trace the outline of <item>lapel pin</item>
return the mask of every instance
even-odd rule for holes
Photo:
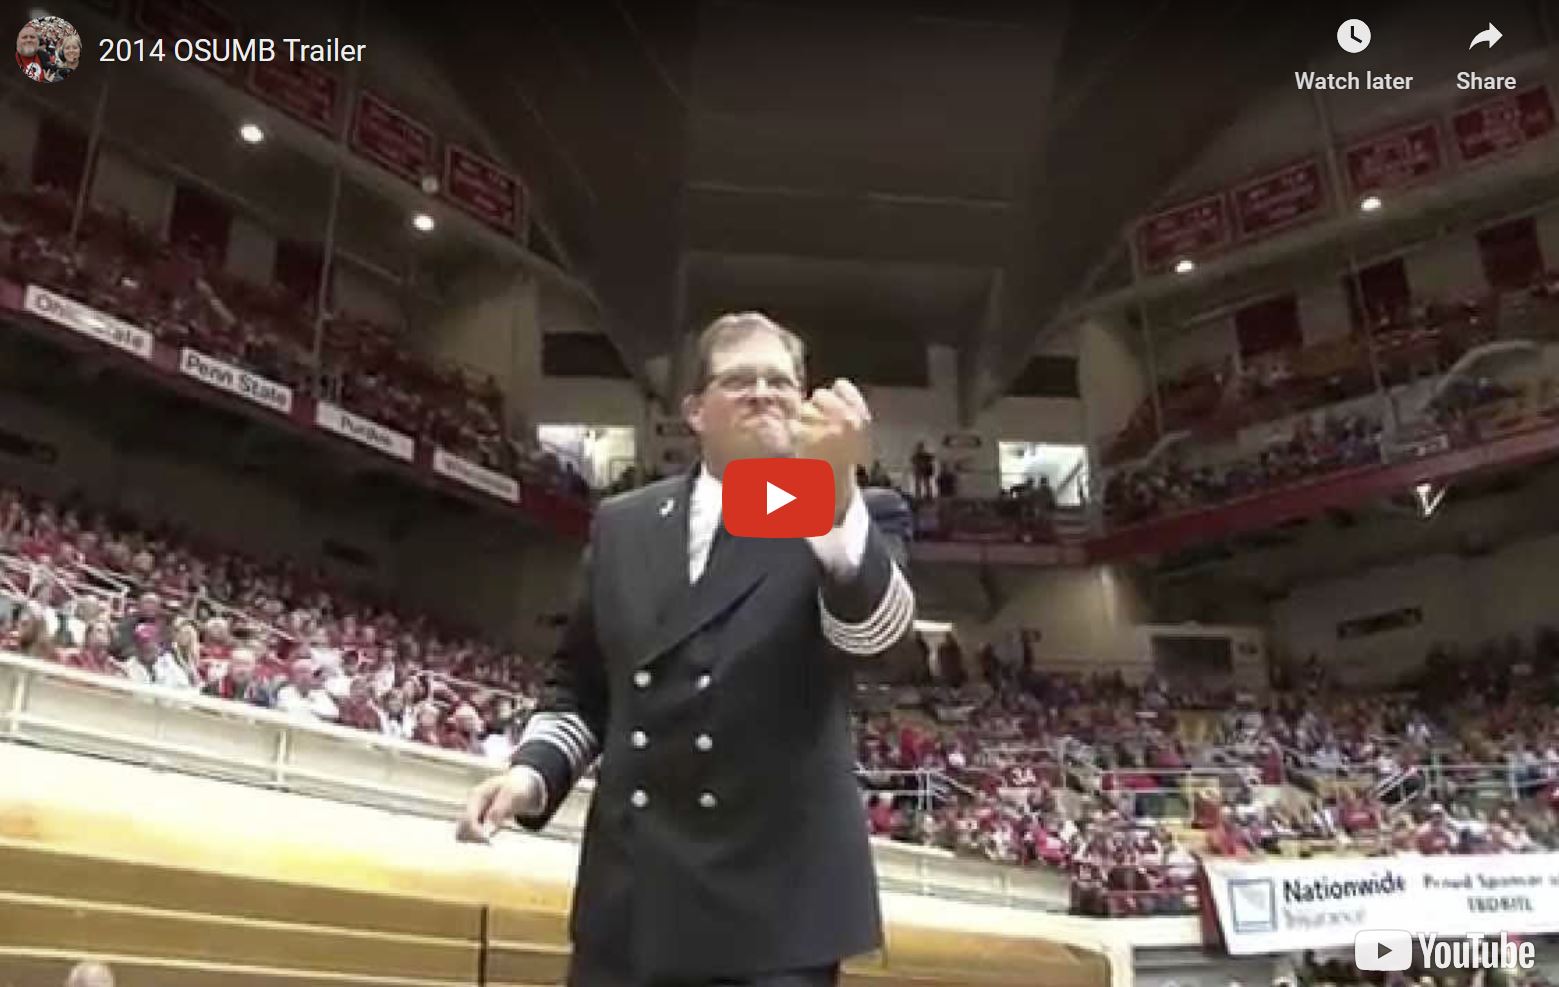
[[[669,498],[661,505],[659,510],[660,516],[664,518],[670,516],[675,507],[675,498]]]

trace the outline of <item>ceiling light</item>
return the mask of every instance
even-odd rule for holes
[[[1176,262],[1174,269],[1175,273],[1180,274],[1187,274],[1193,271],[1196,265],[1190,258],[1182,258]]]
[[[411,224],[417,230],[424,233],[432,231],[435,227],[435,220],[427,213],[419,212],[412,217]]]
[[[265,137],[264,131],[257,125],[253,123],[243,123],[239,129],[239,136],[245,142],[251,144],[257,144],[263,141]]]
[[[1361,199],[1359,203],[1360,210],[1364,212],[1373,212],[1381,209],[1383,204],[1381,198],[1375,195],[1368,195]]]

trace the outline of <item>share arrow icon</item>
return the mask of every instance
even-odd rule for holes
[[[1469,46],[1469,50],[1480,43],[1487,42],[1489,48],[1491,48],[1504,36],[1491,22],[1486,29],[1475,36]]]

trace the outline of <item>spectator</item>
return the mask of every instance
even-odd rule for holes
[[[467,703],[462,703],[450,718],[448,726],[443,738],[443,744],[446,748],[481,757],[484,752],[483,746],[484,724],[482,718],[473,706]]]
[[[97,618],[87,625],[81,647],[67,653],[63,659],[67,666],[99,674],[116,674],[117,667],[110,654],[113,631],[112,626],[107,619]]]
[[[155,682],[155,671],[161,650],[158,641],[158,634],[153,624],[138,624],[132,631],[132,641],[130,649],[118,666],[121,674],[130,681],[140,684],[151,684]]]
[[[958,494],[958,478],[951,463],[944,459],[940,465],[940,469],[936,476],[937,497],[944,500],[956,498]]]
[[[341,701],[339,709],[339,721],[341,725],[376,733],[387,733],[385,716],[372,700],[370,680],[363,676],[358,676],[351,679],[348,688],[347,696]]]
[[[137,631],[143,624],[151,627],[155,633],[156,642],[159,647],[167,642],[165,619],[161,598],[154,592],[144,592],[138,599],[136,607],[120,621],[116,650],[126,654],[134,652],[137,647]]]
[[[406,696],[400,688],[391,688],[385,692],[383,697],[384,731],[387,735],[400,739],[410,739],[412,731],[406,706]]]
[[[44,607],[36,601],[28,600],[18,611],[13,629],[0,644],[7,650],[35,659],[52,661],[57,656],[54,641],[48,629],[47,613]]]
[[[203,692],[207,695],[260,707],[267,708],[271,705],[271,697],[264,685],[256,676],[257,661],[254,651],[246,647],[237,647],[232,649],[224,671],[207,683]]]
[[[915,500],[931,500],[931,479],[936,473],[936,460],[926,448],[924,441],[915,443],[915,451],[909,454],[909,467],[915,478]]]
[[[340,716],[337,704],[319,684],[319,669],[311,658],[297,658],[291,665],[289,679],[276,693],[275,708],[279,711],[304,718],[333,722]]]
[[[416,707],[413,730],[410,739],[435,746],[443,746],[445,738],[441,730],[441,714],[436,704],[432,702],[423,702]]]
[[[1035,495],[1035,506],[1041,519],[1047,518],[1053,515],[1057,507],[1057,498],[1048,476],[1041,475]]]
[[[182,689],[198,689],[201,681],[200,673],[203,663],[198,627],[192,619],[181,617],[174,622],[171,645],[159,655],[154,671],[154,677],[159,684]]]

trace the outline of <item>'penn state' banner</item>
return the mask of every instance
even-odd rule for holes
[[[1540,934],[1559,931],[1559,853],[1459,856],[1341,857],[1300,860],[1238,861],[1204,857],[1209,897],[1229,953],[1244,955],[1351,946],[1358,931],[1395,930],[1446,935]]]

